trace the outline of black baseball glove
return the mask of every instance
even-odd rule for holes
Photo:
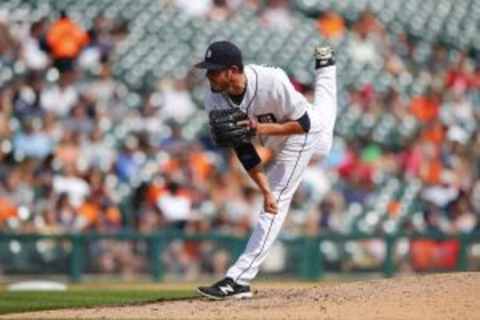
[[[251,128],[249,124],[250,122],[248,115],[238,108],[230,108],[232,109],[214,110],[210,111],[209,116],[209,123],[212,139],[217,146],[224,147],[232,147],[234,148],[244,144],[250,143],[251,139],[255,134],[255,130]]]

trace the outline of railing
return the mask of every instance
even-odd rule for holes
[[[192,235],[179,232],[163,231],[155,234],[143,234],[130,232],[113,234],[97,234],[93,233],[83,234],[53,235],[23,234],[0,234],[0,242],[17,241],[21,243],[43,240],[66,241],[71,242],[71,249],[68,262],[68,275],[72,281],[80,281],[84,272],[84,254],[87,242],[107,239],[121,241],[144,241],[149,244],[150,254],[149,261],[152,279],[160,282],[164,276],[164,271],[160,257],[164,249],[175,239],[190,241],[203,241],[208,240],[230,245],[232,258],[237,258],[242,252],[248,239],[218,234]],[[480,241],[480,232],[466,234],[448,235],[435,233],[413,234],[400,233],[391,235],[341,234],[324,234],[313,237],[300,237],[292,239],[281,239],[282,242],[299,245],[303,249],[301,254],[302,258],[297,273],[300,278],[311,280],[320,279],[325,273],[323,253],[318,249],[323,241],[333,241],[340,244],[350,241],[355,241],[383,239],[385,246],[385,258],[379,270],[387,277],[393,276],[397,270],[394,260],[395,247],[399,239],[417,240],[421,239],[432,240],[458,240],[460,244],[460,249],[457,260],[456,270],[465,271],[468,267],[468,248],[471,243]]]

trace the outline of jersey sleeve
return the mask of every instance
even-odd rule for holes
[[[212,95],[210,94],[212,93],[207,93],[204,99],[204,108],[207,113],[214,109],[214,100]]]
[[[274,81],[274,96],[277,101],[276,102],[283,114],[283,118],[290,120],[297,120],[303,116],[307,110],[307,105],[308,103],[302,94],[299,93],[293,86],[285,72],[283,70],[279,70]]]

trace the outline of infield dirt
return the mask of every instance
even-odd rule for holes
[[[253,299],[237,301],[211,301],[200,299],[156,303],[138,306],[102,307],[87,309],[60,310],[6,315],[0,319],[163,319],[248,319],[288,320],[299,319],[331,320],[336,319],[458,319],[480,319],[480,273],[453,273],[444,274],[397,277],[392,279],[361,281],[345,283],[321,283],[308,285],[297,288],[285,288],[278,284],[270,286],[266,284],[259,287]]]

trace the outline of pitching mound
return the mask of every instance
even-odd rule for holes
[[[8,315],[8,319],[212,319],[266,319],[270,320],[283,319],[403,319],[480,319],[480,273],[446,274],[402,277],[391,279],[334,284],[330,283],[313,285],[301,288],[262,287],[257,291],[254,299],[239,301],[210,301],[199,299],[185,301],[167,302],[136,306],[112,307],[75,310],[63,310],[12,315]]]

